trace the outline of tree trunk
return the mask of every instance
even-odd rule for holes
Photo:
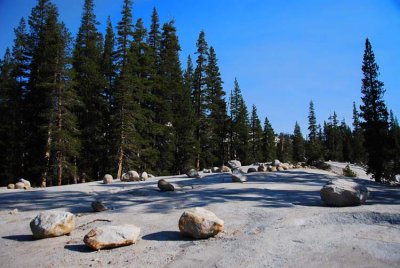
[[[121,120],[122,120],[121,124],[120,141],[118,153],[118,165],[117,178],[120,179],[121,179],[122,175],[123,165],[123,160],[124,150],[123,145],[125,141],[124,132],[124,120],[122,119],[124,110],[123,106],[121,109]]]
[[[57,185],[60,186],[62,185],[62,176],[63,178],[62,170],[63,172],[62,165],[62,159],[63,157],[61,149],[60,150],[62,141],[61,139],[62,123],[62,103],[61,94],[62,88],[61,90],[61,85],[59,85],[58,90],[58,101],[57,105],[58,105],[57,117],[58,123],[57,121],[58,135],[57,139],[58,144],[57,159]]]

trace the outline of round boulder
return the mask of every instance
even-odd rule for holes
[[[134,225],[126,224],[125,225],[115,226],[105,226],[99,227],[92,229],[89,233],[85,235],[83,242],[92,249],[97,250],[108,248],[113,248],[130,245],[136,243],[140,233],[140,229]]]
[[[351,206],[357,206],[362,204],[366,202],[369,193],[368,189],[364,186],[355,182],[342,179],[335,179],[328,182],[320,191],[320,195],[323,202],[328,206],[340,207]]]
[[[158,187],[160,190],[161,191],[174,191],[175,189],[173,185],[165,180],[166,179],[160,179],[158,182]]]
[[[49,211],[47,212],[43,212],[36,216],[30,223],[30,227],[34,237],[39,239],[43,238],[56,237],[68,234],[72,232],[75,228],[75,217],[72,213],[60,211]]]
[[[15,187],[15,184],[8,184],[7,189],[15,189],[16,185]]]
[[[273,164],[271,165],[276,167],[280,165],[282,163],[278,160],[275,160],[271,163]]]
[[[232,172],[230,168],[226,166],[222,166],[220,170],[222,171],[220,172],[227,173],[231,173]]]
[[[265,172],[266,171],[266,167],[264,165],[260,165],[260,167],[259,165],[257,169],[258,171],[259,172]]]
[[[182,234],[189,236],[196,239],[205,239],[216,235],[224,229],[224,222],[220,219],[212,212],[203,208],[196,207],[192,209],[185,211],[181,216],[179,220],[179,229]]]
[[[25,189],[25,184],[21,182],[17,182],[15,185],[15,189]]]
[[[221,169],[218,167],[213,167],[212,170],[213,173],[217,173],[221,172]]]
[[[191,169],[187,171],[186,175],[190,178],[201,178],[200,174],[195,169]]]
[[[109,184],[113,182],[113,176],[109,174],[105,174],[107,175],[104,175],[103,179],[103,183],[105,184]]]
[[[102,202],[98,201],[93,201],[91,204],[92,209],[96,212],[100,212],[108,210],[108,209]]]
[[[247,171],[247,173],[252,173],[257,172],[257,169],[253,168],[249,168]]]
[[[144,171],[144,172],[141,173],[140,177],[141,181],[146,181],[149,177],[148,173]]]
[[[121,181],[129,182],[134,181],[140,181],[140,177],[138,173],[139,172],[133,171],[129,171],[126,173],[124,173],[121,179]]]

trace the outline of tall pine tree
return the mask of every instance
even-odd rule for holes
[[[364,145],[368,154],[367,163],[368,167],[367,172],[372,174],[375,181],[380,182],[382,181],[386,170],[385,163],[387,162],[388,150],[388,112],[383,99],[384,91],[384,83],[378,79],[379,73],[379,68],[375,60],[375,56],[370,43],[368,39],[366,39],[362,68],[363,75],[361,92],[362,94],[361,116],[364,119],[360,126],[363,128],[365,140]]]
[[[252,106],[252,111],[250,121],[250,144],[251,154],[250,159],[253,163],[260,162],[262,159],[262,145],[263,131],[261,126],[261,122],[259,118],[257,113],[257,109],[255,105]]]
[[[293,150],[293,160],[296,162],[303,162],[305,159],[305,142],[303,136],[301,132],[301,129],[297,121],[296,121],[292,138],[292,143],[293,147],[292,152]]]
[[[322,159],[322,150],[321,141],[319,137],[318,127],[317,125],[314,107],[314,104],[311,100],[309,107],[309,117],[308,115],[309,122],[309,126],[308,128],[309,132],[307,144],[306,151],[307,162],[311,164]]]
[[[264,123],[263,133],[262,140],[262,145],[263,161],[268,162],[266,161],[271,161],[275,160],[276,156],[276,150],[275,133],[267,117],[266,116]]]

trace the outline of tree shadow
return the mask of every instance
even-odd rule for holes
[[[154,233],[153,233],[143,236],[142,237],[143,240],[162,241],[189,241],[191,240],[187,237],[182,235],[180,232],[176,231],[162,231]]]
[[[65,245],[64,248],[65,249],[76,252],[85,253],[91,253],[95,251],[92,249],[91,249],[84,244],[77,244],[75,245]]]
[[[33,235],[12,235],[10,236],[3,236],[2,238],[4,239],[16,241],[21,242],[30,242],[38,240],[34,238]]]

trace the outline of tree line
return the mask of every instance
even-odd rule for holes
[[[29,178],[35,186],[58,185],[98,179],[107,172],[119,177],[128,170],[146,171],[159,175],[180,174],[193,167],[197,169],[223,165],[228,159],[237,159],[246,164],[270,161],[276,158],[286,161],[312,163],[326,159],[365,163],[378,179],[392,177],[399,167],[399,127],[396,119],[391,112],[389,117],[381,97],[383,84],[377,80],[377,75],[368,76],[377,66],[371,58],[364,59],[363,72],[367,78],[363,82],[364,105],[359,113],[354,105],[353,131],[343,120],[340,124],[335,113],[321,126],[316,124],[314,105],[310,102],[309,134],[306,140],[302,135],[300,127],[296,122],[293,134],[276,134],[267,117],[262,127],[254,104],[250,115],[236,78],[228,99],[224,90],[215,49],[207,43],[204,31],[200,32],[196,45],[195,62],[189,54],[184,70],[179,59],[180,47],[173,19],[161,25],[156,8],[152,12],[150,28],[145,28],[142,18],[133,21],[131,0],[123,0],[121,21],[114,28],[109,17],[105,34],[98,32],[93,0],[85,0],[79,30],[74,39],[59,18],[57,7],[49,0],[38,0],[28,19],[22,18],[16,30],[13,48],[7,50],[0,65],[0,183],[4,185],[21,177]],[[385,158],[384,167],[370,159],[373,155]],[[380,151],[370,139],[384,141],[384,151]]]

